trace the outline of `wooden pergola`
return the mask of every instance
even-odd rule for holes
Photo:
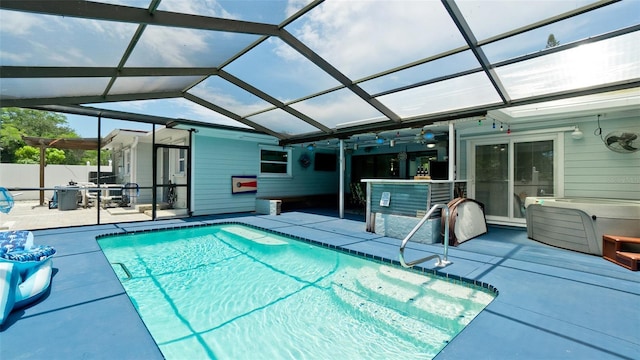
[[[22,136],[23,141],[29,146],[38,147],[40,150],[40,168],[39,172],[40,182],[39,186],[41,189],[39,195],[40,206],[44,206],[44,190],[42,190],[45,186],[45,178],[44,173],[46,156],[45,155],[46,148],[66,149],[89,150],[97,150],[102,147],[98,138],[61,138],[57,139]]]

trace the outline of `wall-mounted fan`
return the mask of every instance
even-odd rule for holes
[[[640,150],[640,141],[638,133],[631,132],[627,131],[614,131],[605,136],[604,141],[607,148],[613,151],[620,153],[631,153]]]

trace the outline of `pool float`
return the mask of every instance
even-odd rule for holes
[[[9,231],[0,233],[0,326],[4,323],[11,311],[21,308],[39,299],[49,289],[52,273],[52,257],[56,252],[53,247],[33,244],[33,234],[29,231]]]

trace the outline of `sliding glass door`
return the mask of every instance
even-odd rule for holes
[[[495,223],[516,224],[525,224],[525,211],[524,204],[526,196],[556,196],[558,179],[557,172],[558,135],[534,135],[489,137],[475,140],[469,140],[468,146],[469,152],[469,196],[484,204],[487,220]]]

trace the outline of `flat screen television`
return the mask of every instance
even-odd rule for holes
[[[429,168],[430,176],[432,180],[448,180],[448,161],[429,161]]]
[[[314,170],[317,171],[336,171],[337,165],[337,158],[336,154],[332,153],[323,153],[317,152],[315,153]]]

